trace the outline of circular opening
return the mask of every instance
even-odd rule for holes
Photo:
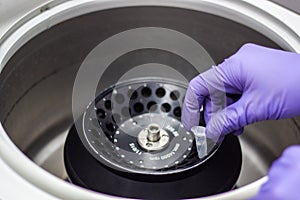
[[[108,131],[113,132],[115,131],[115,127],[113,123],[106,123],[105,126]]]
[[[161,106],[161,110],[164,112],[170,112],[171,108],[171,105],[167,103],[163,103]]]
[[[96,113],[98,118],[103,119],[105,118],[106,114],[104,110],[102,109],[97,109]]]
[[[144,108],[143,104],[138,102],[139,103],[135,103],[134,106],[134,111],[138,113],[139,113],[143,112]]]
[[[150,101],[147,105],[147,109],[151,112],[155,111],[156,109],[157,111],[157,103],[153,101]]]
[[[181,108],[180,107],[176,107],[173,112],[174,116],[179,117],[181,117]]]
[[[164,97],[166,93],[165,89],[161,87],[157,89],[156,92],[156,96],[160,98]]]
[[[146,87],[144,87],[141,92],[144,98],[145,96],[146,98],[151,96],[152,92],[150,88]]]
[[[119,93],[115,95],[115,100],[118,104],[122,104],[125,100],[125,97],[121,94]]]
[[[179,91],[175,90],[174,92],[173,90],[170,94],[170,98],[173,100],[178,100],[180,96],[180,95]]]
[[[107,110],[111,110],[112,108],[112,104],[111,100],[106,100],[104,103],[104,105]]]

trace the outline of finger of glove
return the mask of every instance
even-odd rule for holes
[[[195,126],[199,124],[200,114],[200,109],[206,96],[209,94],[202,77],[203,76],[199,75],[193,79],[190,83],[186,93],[184,102],[182,110],[182,122],[184,126],[187,130],[189,130],[194,126]]]
[[[250,108],[244,100],[244,98],[241,98],[240,100],[235,103],[231,105],[230,105],[221,111],[212,115],[206,127],[206,131],[207,137],[212,139],[216,141],[223,135],[233,132],[237,131],[237,135],[238,134],[243,131],[241,129],[248,124],[252,122],[248,121],[247,114],[248,113]]]
[[[266,183],[261,187],[258,193],[252,200],[269,199],[298,199],[299,195],[298,190],[298,186],[300,183],[300,177],[299,173],[300,167],[299,157],[300,151],[300,145],[296,146],[292,146],[286,149],[283,153],[281,157],[273,163],[270,170],[268,174],[268,179]]]
[[[212,106],[212,102],[210,98],[211,97],[206,97],[204,101],[204,119],[206,123],[210,120],[211,116],[221,110],[220,109],[218,106]],[[240,99],[241,95],[226,95],[226,102],[224,103],[227,107],[228,106],[236,102]],[[215,110],[212,110],[213,109]]]
[[[205,99],[204,113],[204,117],[206,124],[210,119],[211,117],[215,112],[212,111],[211,105],[211,101],[208,97],[207,99]],[[243,127],[237,130],[232,132],[232,134],[236,135],[237,136],[241,135],[243,133],[244,129]],[[235,101],[235,100],[231,98],[227,98],[227,104],[228,106],[236,102]]]
[[[299,158],[300,152],[300,146],[298,145],[293,145],[295,146],[291,146],[285,149],[280,158],[278,159],[274,162],[273,163],[270,170],[268,174],[270,178],[275,178],[278,176],[282,176],[282,171],[286,171],[287,170],[291,172],[296,172],[300,171],[300,162]],[[285,177],[287,177],[291,174],[286,174]],[[295,177],[295,173],[291,176]],[[299,176],[299,184],[300,182],[300,174]]]
[[[211,110],[211,101],[209,97],[207,98],[206,98],[204,102],[205,102],[203,109],[204,115],[204,119],[206,124],[207,124],[211,117],[211,115],[213,112]]]
[[[239,80],[240,80],[239,75],[239,64],[238,59],[235,58],[237,54],[235,54],[217,66],[214,66],[209,70],[199,75],[192,80],[189,85],[185,98],[182,111],[182,120],[183,124],[187,130],[190,130],[192,126],[198,125],[200,116],[200,109],[202,105],[205,98],[209,96],[213,102],[214,107],[213,110],[219,110],[224,107],[224,103],[223,99],[226,98],[226,92],[231,93],[235,93],[242,94],[242,85]]]

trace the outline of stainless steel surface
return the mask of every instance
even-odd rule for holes
[[[50,29],[27,44],[22,51],[17,52],[2,71],[0,77],[0,90],[1,94],[0,101],[1,108],[0,115],[1,122],[9,136],[18,147],[35,162],[56,176],[65,179],[66,175],[63,168],[61,151],[66,133],[72,122],[71,109],[71,95],[74,78],[81,57],[75,53],[84,53],[90,49],[95,38],[101,36],[101,32],[93,34],[69,24],[61,29],[52,30]],[[277,158],[286,146],[300,142],[300,134],[299,130],[300,122],[299,118],[276,121],[262,122],[247,127],[244,134],[240,137],[244,159],[242,173],[238,182],[238,187],[246,185],[265,175],[272,161]],[[5,136],[1,136],[2,147],[10,147],[0,151],[2,158],[27,179],[48,192],[62,198],[68,196],[68,198],[82,198],[88,196],[95,199],[100,197],[54,179],[24,159]],[[227,41],[223,38],[233,39],[228,43],[222,43],[213,35],[203,35],[211,53],[217,63],[235,51],[241,44],[250,40],[265,45],[276,46],[270,39],[231,21],[222,26],[223,19],[221,17],[216,23],[202,24],[212,28],[217,28],[221,35],[221,41]],[[190,3],[175,1],[179,4],[168,2],[176,7],[184,7],[184,5],[198,5],[207,12],[211,12],[230,17],[232,13],[242,16],[238,19],[269,36],[276,43],[287,49],[300,51],[296,35],[293,31],[284,31],[284,26],[275,20],[276,31],[266,24],[251,19],[251,15],[245,16],[251,9],[247,10],[246,4],[242,14],[236,6],[226,12],[221,5],[222,3],[212,6],[208,3],[189,1]],[[166,23],[174,28],[184,28],[181,30],[195,32],[195,38],[199,33],[192,20],[188,21],[178,15],[168,15],[172,23]],[[1,48],[2,53],[4,47],[9,50],[1,61],[1,68],[21,44],[46,27],[32,30],[30,37],[23,37],[21,41],[13,46],[8,44],[20,38],[12,38]],[[47,180],[55,180],[56,185],[73,192],[67,193],[61,188],[47,184],[35,176],[31,170],[24,172],[14,164],[13,158],[17,158],[23,162],[22,169],[34,168],[34,174],[39,174]],[[154,13],[148,13],[140,12],[141,15],[147,14],[152,19],[158,19],[159,22],[163,20],[162,16]],[[254,190],[247,186],[231,193],[238,195],[248,189],[250,193]],[[79,17],[77,20],[92,26],[95,21],[92,16],[88,22]],[[83,44],[75,38],[89,34]],[[7,155],[1,154],[8,151],[20,156]],[[235,3],[223,1],[225,7]],[[76,33],[73,38],[66,34],[72,32]],[[264,21],[271,23],[273,18],[271,17]],[[106,84],[110,84],[110,80],[101,80]],[[161,14],[168,14],[163,8]],[[137,23],[143,17],[136,17]],[[234,38],[235,30],[239,33]],[[181,10],[186,15],[187,10]],[[189,78],[195,74],[189,73]],[[104,32],[109,35],[114,31],[110,32]],[[225,29],[229,35],[223,33]],[[256,182],[259,186],[262,181]],[[104,195],[101,198],[110,198]],[[192,16],[198,13],[192,12]],[[49,20],[48,17],[41,20]],[[52,24],[56,23],[53,18]],[[203,14],[207,18],[209,15]],[[110,16],[110,20],[115,18]],[[125,16],[124,20],[129,20]],[[222,197],[226,199],[226,194]],[[78,51],[74,51],[77,47]]]
[[[156,124],[150,124],[147,131],[148,131],[147,138],[148,140],[152,142],[156,142],[161,138],[160,135],[160,127]]]
[[[276,3],[277,3],[282,6],[287,8],[299,14],[300,14],[300,1],[298,0],[271,0],[274,1]]]
[[[143,129],[139,134],[137,138],[138,142],[141,146],[141,147],[147,151],[155,151],[163,149],[168,145],[169,141],[169,134],[163,129],[161,129],[159,125],[155,124],[150,124],[147,129]]]
[[[225,19],[204,13],[175,8],[157,7],[141,7],[139,8],[127,8],[105,11],[83,16],[61,24],[41,34],[28,43],[19,51],[14,56],[6,66],[0,77],[0,90],[7,95],[0,97],[0,101],[3,107],[0,112],[0,116],[4,126],[12,140],[34,161],[41,156],[40,152],[48,152],[48,157],[40,165],[60,178],[65,179],[65,173],[63,169],[56,166],[62,166],[62,155],[57,154],[62,147],[58,147],[56,157],[47,148],[53,144],[58,145],[54,142],[57,137],[68,129],[72,123],[72,91],[75,75],[83,59],[92,48],[108,36],[130,28],[145,26],[151,26],[164,27],[177,30],[191,36],[206,48],[217,64],[233,53],[243,44],[247,42],[253,42],[272,47],[279,48],[276,44],[266,37],[244,26]],[[158,52],[164,63],[180,72],[189,80],[197,74],[191,65],[182,63],[179,67],[175,65],[173,61],[180,62],[177,58],[172,55],[152,50],[145,50],[146,54],[141,54],[137,50],[134,64],[130,58],[122,60],[123,68],[119,68],[120,63],[112,64],[100,81],[101,85],[98,91],[113,84],[126,70],[136,67],[135,63],[152,62],[161,62],[156,56]],[[260,157],[266,167],[279,154],[266,148],[267,160]],[[250,174],[250,178],[263,176],[266,171],[260,174]],[[250,183],[247,177],[243,177],[245,184]],[[109,28],[105,25],[109,20],[112,24]],[[256,135],[257,130],[250,134],[252,138]],[[213,32],[218,35],[207,34],[205,32]],[[197,27],[193,27],[193,23],[198,23]],[[77,40],[81,37],[85,37],[85,40]],[[277,148],[275,152],[280,152],[281,148]],[[103,19],[96,22],[95,19]],[[63,140],[59,142],[63,146]],[[129,22],[123,24],[124,20]]]
[[[46,11],[62,2],[68,0],[52,0],[30,1],[23,0],[19,1],[11,1],[1,0],[0,3],[0,11],[2,18],[1,16],[0,23],[0,44],[14,31],[25,22],[31,18],[40,14],[41,13]]]

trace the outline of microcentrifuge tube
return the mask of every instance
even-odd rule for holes
[[[196,146],[198,154],[198,156],[200,159],[204,158],[207,154],[207,143],[205,131],[205,127],[201,126],[195,126],[191,128],[191,130],[194,134],[196,142]]]

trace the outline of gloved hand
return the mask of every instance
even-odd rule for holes
[[[199,110],[205,102],[205,121],[207,122],[206,131],[207,137],[212,138],[217,138],[222,134],[226,134],[232,132],[241,133],[243,127],[249,124],[263,120],[287,118],[300,115],[300,54],[272,49],[252,44],[246,44],[235,54],[218,66],[214,66],[209,70],[197,76],[190,83],[186,95],[183,107],[182,118],[183,125],[189,130],[193,126],[198,125],[199,121]],[[234,103],[233,99],[224,97],[224,93],[237,94],[241,95],[240,99]],[[225,109],[222,105],[226,99]]]
[[[286,149],[283,153],[281,157],[273,163],[269,171],[268,175],[268,179],[266,183],[261,187],[259,193],[251,200],[298,200],[300,197],[299,184],[300,186],[300,146],[293,146]]]

